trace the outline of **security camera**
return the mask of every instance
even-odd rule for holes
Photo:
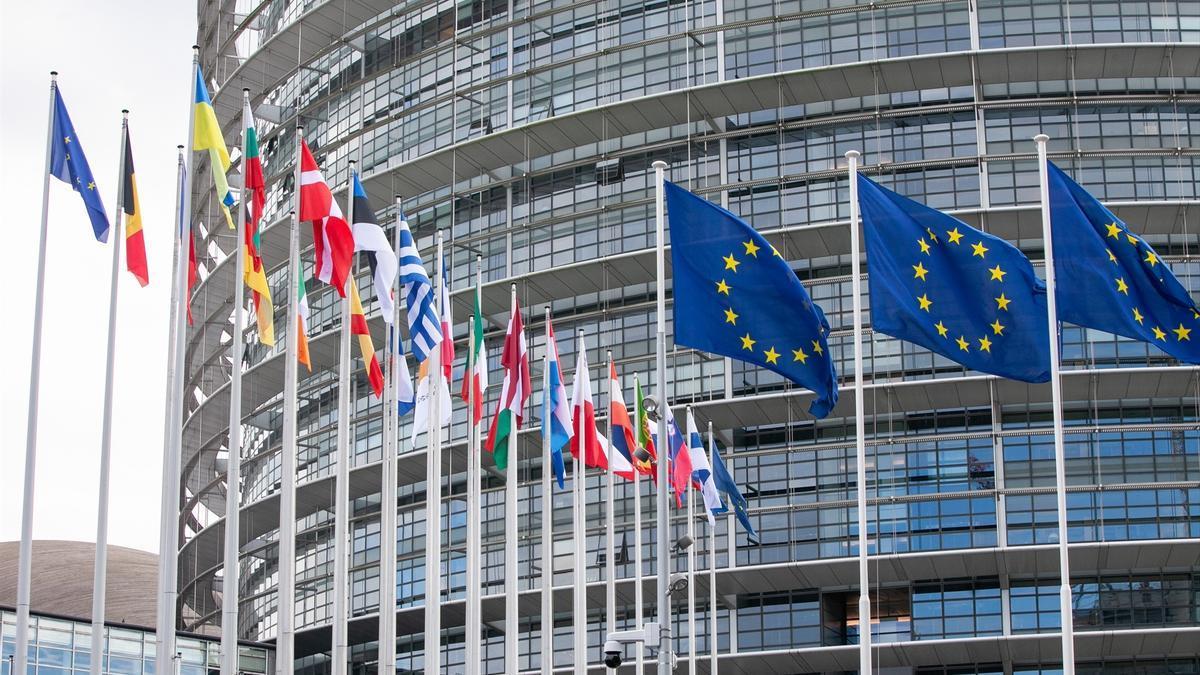
[[[651,461],[652,457],[650,453],[646,448],[639,446],[634,451],[634,459],[640,464],[647,464]]]
[[[670,577],[669,589],[668,593],[672,595],[686,591],[689,584],[688,576],[683,573],[673,573]]]
[[[622,663],[622,644],[612,639],[605,641],[604,648],[604,665],[609,668],[614,669],[619,668]]]
[[[657,423],[659,420],[659,415],[658,411],[659,405],[656,398],[653,396],[645,396],[643,399],[643,409],[650,421]]]
[[[676,551],[682,553],[692,546],[694,542],[693,538],[685,534],[676,540],[674,547]]]

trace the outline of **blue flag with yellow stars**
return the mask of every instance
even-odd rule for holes
[[[816,418],[828,416],[838,397],[836,374],[827,343],[829,325],[821,309],[815,305],[787,262],[757,231],[732,213],[667,181],[665,185],[673,271],[675,343],[751,363],[775,372],[817,394],[808,411]]]
[[[82,147],[79,142],[58,88],[54,86],[54,105],[53,126],[51,132],[51,153],[50,174],[73,187],[81,195],[93,228],[96,239],[106,243],[109,231],[109,222],[98,190]]]
[[[1063,321],[1151,343],[1175,358],[1193,364],[1200,363],[1200,331],[1191,335],[1200,325],[1200,313],[1190,295],[1150,245],[1133,233],[1104,206],[1051,162],[1048,167],[1051,220],[1057,283],[1056,288],[1058,318]]]
[[[1050,373],[1046,291],[1027,257],[1007,241],[983,232],[941,212],[897,194],[859,174],[859,198],[867,252],[872,329],[925,347],[973,370],[1028,382],[1048,382]]]

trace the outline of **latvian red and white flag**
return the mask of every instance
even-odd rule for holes
[[[346,297],[345,287],[355,247],[353,234],[306,143],[301,141],[301,174],[299,220],[313,223],[314,235],[316,276],[322,281],[333,285],[342,297]]]
[[[572,420],[574,433],[571,440],[571,453],[576,462],[580,460],[580,448],[583,448],[584,467],[608,468],[606,453],[601,443],[596,426],[594,405],[591,391],[590,372],[587,365],[586,354],[581,336],[579,340],[580,348],[577,357],[572,400]]]

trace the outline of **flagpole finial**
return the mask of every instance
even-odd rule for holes
[[[517,285],[514,281],[510,286],[512,291],[515,292],[517,288]]]
[[[57,71],[52,70],[50,73],[52,80],[56,79],[58,75]]]
[[[296,131],[302,133],[304,130],[304,125],[298,123],[296,126]]]
[[[845,153],[845,156],[847,159],[858,158],[862,155],[858,150],[850,150]]]
[[[657,169],[664,169],[668,168],[668,164],[664,161],[660,160],[656,160],[656,161],[652,163],[652,168]]]
[[[397,194],[394,197],[395,202],[398,206],[401,203],[402,199],[401,195]]]
[[[1039,133],[1032,138],[1035,142],[1040,144],[1048,142],[1050,138],[1047,134]]]
[[[121,111],[123,115],[127,117],[129,113],[129,110],[127,109],[122,109]]]

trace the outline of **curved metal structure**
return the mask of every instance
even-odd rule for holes
[[[276,332],[286,333],[285,267],[297,122],[338,195],[355,159],[382,223],[392,223],[398,193],[423,253],[443,231],[456,316],[468,316],[476,256],[482,256],[484,309],[494,384],[512,282],[523,307],[553,306],[565,366],[574,363],[578,328],[615,357],[628,388],[636,371],[653,392],[653,161],[668,161],[670,178],[748,218],[788,259],[834,327],[830,342],[845,386],[851,355],[848,205],[843,153],[862,150],[862,170],[886,185],[1015,242],[1038,263],[1042,252],[1033,134],[1050,134],[1050,155],[1164,254],[1189,290],[1200,289],[1200,6],[1189,1],[1015,0],[581,0],[573,2],[514,0],[220,0],[200,3],[200,45],[220,122],[235,146],[242,87],[251,89],[269,191],[261,249],[276,298]],[[1058,566],[1048,388],[980,375],[869,329],[864,330],[873,650],[877,666],[932,673],[1032,672],[1059,668]],[[1200,673],[1200,372],[1144,344],[1067,325],[1063,341],[1069,531],[1078,668]],[[721,673],[846,671],[856,668],[858,641],[853,393],[847,386],[828,420],[807,416],[808,394],[757,368],[668,345],[668,395],[712,423],[763,540],[753,546],[731,520],[718,520],[715,549],[696,552],[701,570],[715,564],[716,606],[710,603],[707,573],[696,580],[699,671],[709,672],[708,645],[715,638]],[[215,632],[220,618],[230,368],[242,368],[243,445],[239,635],[260,642],[275,639],[283,356],[231,331],[234,279],[232,249],[202,165],[193,198],[202,279],[191,300],[197,322],[188,335],[179,578],[181,628]],[[309,286],[312,374],[301,372],[297,469],[296,672],[327,672],[330,646],[337,308],[328,288]],[[349,639],[354,667],[375,669],[379,599],[381,408],[362,380],[351,398]],[[571,527],[567,493],[542,499],[540,459],[520,464],[521,671],[541,669],[541,571],[554,570],[557,667],[570,665]],[[398,475],[397,668],[422,669],[426,455],[402,421]],[[456,405],[450,443],[443,452],[442,671],[464,670],[466,412]],[[483,672],[503,672],[503,479],[484,471]],[[589,660],[598,662],[602,631],[632,626],[635,583],[653,587],[652,540],[640,576],[627,555],[616,564],[617,626],[604,626],[604,523],[599,510],[588,512]],[[617,485],[616,542],[633,541],[632,492]],[[360,284],[377,345],[384,329],[365,272]],[[534,357],[543,348],[540,311],[527,318]],[[540,455],[536,430],[525,431],[521,458]],[[541,541],[541,518],[554,518],[555,542]],[[243,362],[230,364],[232,340],[247,341]],[[311,264],[311,234],[305,231],[302,256]]]

